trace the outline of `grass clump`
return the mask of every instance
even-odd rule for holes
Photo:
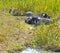
[[[41,48],[51,49],[56,48],[60,48],[60,43],[59,45],[60,41],[60,27],[59,29],[57,23],[53,22],[54,23],[50,23],[50,25],[47,25],[47,26],[43,24],[37,27],[37,29],[35,35],[35,42],[34,43],[38,46],[43,47]]]

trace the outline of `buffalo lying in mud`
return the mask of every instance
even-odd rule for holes
[[[31,12],[26,12],[25,15],[27,18],[25,20],[26,23],[31,24],[43,24],[41,23],[49,24],[51,20],[50,21],[50,16],[49,16],[45,13],[43,13],[35,15]]]

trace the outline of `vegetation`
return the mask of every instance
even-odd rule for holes
[[[32,30],[29,29],[31,26],[27,24],[22,21],[22,23],[19,19],[18,21],[17,18],[9,15],[10,14],[3,14],[1,11],[0,16],[0,44],[1,50],[7,50],[18,49],[22,49],[24,44],[26,43],[26,44],[31,41],[29,40],[33,38],[31,38],[32,36]],[[30,38],[27,37],[31,36],[30,37]],[[30,33],[30,34],[29,35],[29,33]]]
[[[16,8],[20,10],[20,13],[22,13],[26,11],[31,11],[35,13],[38,13],[45,12],[49,14],[53,17],[54,13],[56,16],[60,11],[60,7],[59,3],[60,5],[60,0],[53,0],[47,1],[49,0],[42,0],[44,1],[40,0],[25,0],[27,1],[23,0],[0,0],[0,9],[1,9],[5,10],[3,9],[8,10],[11,8],[15,9],[13,8],[17,9]],[[8,7],[8,8],[7,9],[7,7]]]
[[[59,32],[60,34],[60,29],[58,27],[56,23],[52,23],[54,24],[50,24],[49,26],[43,25],[38,26],[37,30],[35,34],[35,38],[36,42],[37,45],[42,47],[46,49],[49,49],[60,48],[60,43],[59,45],[60,41],[60,36]]]
[[[16,49],[22,49],[24,44],[27,44],[32,46],[33,47],[39,47],[37,46],[43,47],[47,49],[58,48],[60,48],[60,29],[58,24],[57,19],[60,18],[60,0],[0,0],[0,40],[1,48],[2,46],[3,50],[8,49],[9,50],[18,48]],[[43,24],[36,27],[37,29],[36,30],[34,29],[35,27],[27,24],[22,21],[16,19],[16,17],[9,15],[8,12],[11,7],[14,11],[14,9],[18,9],[20,13],[21,14],[22,14],[27,11],[31,11],[35,13],[35,14],[44,12],[48,14],[51,18],[52,22],[48,25]],[[30,27],[33,27],[33,29],[30,29]]]

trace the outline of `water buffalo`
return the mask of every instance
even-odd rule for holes
[[[45,13],[41,13],[41,17],[44,18],[50,19],[50,16]]]
[[[26,23],[31,24],[40,24],[40,19],[38,18],[41,18],[36,15],[34,15],[29,17],[25,20]]]
[[[42,20],[45,24],[49,24],[51,21],[50,16],[45,13],[41,13],[41,15],[40,15],[42,19]]]
[[[25,20],[26,23],[31,24],[41,24],[42,23],[49,24],[51,20],[50,19],[50,15],[49,17],[46,13],[36,14],[38,15],[33,15],[32,12],[30,12],[25,15],[28,15],[26,19]]]

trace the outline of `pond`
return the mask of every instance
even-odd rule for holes
[[[19,53],[55,53],[57,52],[47,51],[41,50],[28,47],[29,48],[27,48],[21,52]]]

